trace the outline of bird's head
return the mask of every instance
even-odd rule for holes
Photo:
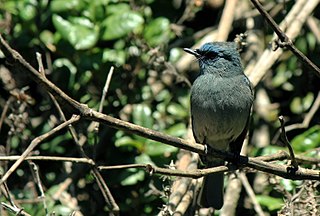
[[[187,48],[184,48],[184,51],[195,56],[198,59],[200,67],[201,72],[212,71],[214,71],[210,69],[211,67],[216,68],[238,66],[242,67],[241,66],[240,56],[238,51],[237,48],[236,43],[232,42],[214,42],[210,43],[207,43],[203,45],[200,49],[195,49],[195,50]]]

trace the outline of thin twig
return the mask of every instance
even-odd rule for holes
[[[32,141],[30,144],[20,157],[10,168],[3,176],[0,181],[0,185],[4,183],[8,178],[18,167],[25,159],[36,146],[44,140],[50,137],[62,129],[68,126],[68,125],[76,122],[79,121],[80,117],[81,116],[75,115],[73,115],[70,120],[67,121],[50,130],[50,131],[40,136],[39,136],[32,140]]]
[[[174,169],[162,168],[149,164],[131,164],[129,165],[107,166],[98,166],[98,170],[103,170],[119,169],[128,168],[142,168],[146,170],[150,175],[154,174],[158,174],[172,176],[186,177],[195,178],[199,178],[207,175],[212,173],[225,172],[233,171],[239,168],[232,166],[220,166],[212,168],[203,169],[187,170],[178,170]],[[277,164],[273,164],[258,160],[254,158],[247,158],[249,159],[248,163],[243,165],[251,168],[281,176],[281,177],[293,179],[298,180],[307,179],[314,180],[318,180],[320,179],[319,175],[319,171],[314,170],[310,170],[302,168],[293,172],[288,171],[288,167]],[[242,160],[241,161],[247,157],[241,156]]]
[[[92,172],[95,179],[105,199],[106,203],[111,211],[116,214],[118,214],[119,210],[119,208],[114,199],[110,191],[104,181],[102,177],[97,169],[93,164],[92,168]],[[90,159],[93,162],[86,154],[80,142],[79,141],[78,136],[74,128],[71,123],[68,128],[73,140],[78,148],[79,151],[82,157],[86,158],[89,162]],[[53,101],[63,121],[67,121],[66,120],[65,116],[57,100],[53,97],[52,93],[49,92],[49,95]],[[40,73],[45,79],[46,80],[42,61],[41,56],[40,54],[37,54],[37,58],[39,66],[39,69]],[[112,67],[107,80],[104,89],[105,94],[110,83],[112,72],[113,74],[113,67]],[[82,105],[76,101],[74,101],[74,105],[79,108],[83,106],[84,105]],[[68,96],[65,97],[68,98]],[[81,110],[80,113],[82,112]]]
[[[6,183],[5,183],[2,185],[1,186],[5,193],[5,195],[4,195],[6,199],[10,202],[11,206],[15,207],[16,208],[18,207],[15,205],[14,200],[11,194],[10,193],[9,189]]]
[[[30,161],[30,164],[32,168],[36,184],[38,187],[40,193],[40,197],[39,198],[41,199],[45,210],[46,216],[50,215],[49,214],[46,202],[45,194],[43,189],[42,184],[40,179],[38,166],[34,163]]]
[[[257,200],[254,192],[247,178],[244,173],[239,173],[237,174],[240,179],[242,183],[253,204],[255,210],[257,214],[257,215],[261,216],[265,216],[265,215],[260,205]]]
[[[111,67],[108,74],[103,90],[101,99],[98,111],[101,112],[103,111],[103,105],[109,88],[112,76],[114,71],[114,67],[112,65]],[[97,133],[99,130],[99,124],[100,126],[99,122],[96,122],[94,131]]]
[[[14,213],[17,215],[28,216],[32,216],[26,212],[25,211],[25,210],[17,208],[16,206],[12,206],[3,202],[1,202],[1,205],[5,208]]]
[[[287,132],[296,129],[307,128],[309,125],[313,117],[319,108],[320,106],[320,92],[318,92],[317,98],[315,100],[311,108],[307,114],[305,116],[302,122],[303,123],[299,123],[286,126],[285,129]]]
[[[280,25],[281,28],[286,30],[285,32],[287,36],[291,38],[291,40],[295,39],[301,32],[301,28],[302,28],[307,19],[318,4],[319,0],[297,0],[287,15],[282,21]],[[274,51],[269,47],[265,49],[265,50],[253,68],[252,67],[246,68],[245,72],[248,76],[253,85],[256,86],[259,82],[265,75],[279,58],[283,52],[281,48]]]
[[[95,166],[92,170],[92,173],[95,178],[97,183],[99,186],[99,188],[104,188],[101,190],[106,202],[108,205],[110,212],[111,210],[110,214],[111,216],[118,215],[119,215],[119,211],[120,211],[119,207],[116,203],[108,187],[103,178],[96,167]]]
[[[1,131],[3,123],[7,113],[8,109],[10,105],[14,99],[14,97],[12,96],[10,96],[3,108],[0,119],[0,131]]]
[[[286,135],[285,127],[284,118],[283,116],[279,116],[279,120],[281,124],[281,136],[280,136],[282,141],[287,147],[289,150],[290,155],[291,159],[291,165],[296,169],[298,169],[298,164],[295,158],[294,152],[292,147]]]
[[[281,41],[282,45],[283,45],[288,48],[304,63],[315,72],[318,77],[320,77],[320,69],[311,61],[299,50],[295,47],[292,41],[279,27],[273,19],[262,6],[260,2],[257,0],[250,0],[259,11],[261,15],[262,15],[272,28],[278,36]]]
[[[61,161],[66,162],[83,163],[93,165],[95,164],[93,160],[92,159],[82,158],[65,157],[51,156],[29,156],[24,159],[25,160],[32,160],[49,161]],[[12,155],[10,156],[0,156],[0,161],[14,161],[18,160],[21,156],[16,156]]]
[[[78,103],[63,92],[56,86],[41,75],[33,68],[14,50],[5,42],[0,35],[0,45],[5,56],[10,59],[16,61],[11,61],[12,66],[14,65],[32,75],[31,77],[35,79],[39,84],[43,86],[52,93],[58,94],[61,93],[62,95],[57,96],[65,105],[69,105],[81,113],[84,118],[94,121],[98,121],[114,128],[122,130],[147,138],[173,146],[195,152],[204,155],[206,154],[203,144],[197,144],[156,131],[118,119],[90,109],[87,105]],[[253,158],[241,156],[239,163],[245,166],[284,177],[284,178],[297,179],[320,179],[319,172],[314,170],[300,168],[299,170],[288,172],[288,167],[284,165],[267,163]],[[229,152],[217,150],[214,150],[210,153],[215,157],[221,158],[228,161],[232,161],[234,159],[234,155]]]

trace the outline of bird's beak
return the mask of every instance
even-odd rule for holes
[[[187,48],[184,48],[183,50],[188,53],[194,55],[196,57],[200,57],[200,54],[195,50]]]

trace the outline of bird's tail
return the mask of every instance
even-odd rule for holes
[[[204,177],[203,182],[203,184],[199,195],[198,202],[199,205],[206,208],[212,207],[217,210],[222,208],[223,204],[223,199],[224,179],[224,173],[214,173]],[[219,164],[215,163],[215,165],[209,164],[211,165],[207,167],[212,167],[220,165],[224,164],[223,163]]]

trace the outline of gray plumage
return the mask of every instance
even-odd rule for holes
[[[243,72],[239,54],[236,48],[236,44],[232,42],[214,42],[205,44],[198,50],[184,49],[187,52],[196,56],[199,62],[200,72],[191,89],[191,108],[192,126],[193,132],[196,142],[204,144],[209,148],[231,151],[236,154],[240,153],[243,141],[246,136],[251,107],[253,102],[253,93],[251,87],[250,82]],[[223,205],[223,187],[224,177],[223,173],[215,173],[205,177],[202,189],[200,193],[200,204],[204,207],[212,207],[219,210]],[[206,167],[213,167],[223,165],[224,161],[217,158],[208,160],[204,157],[202,162],[206,163]]]

